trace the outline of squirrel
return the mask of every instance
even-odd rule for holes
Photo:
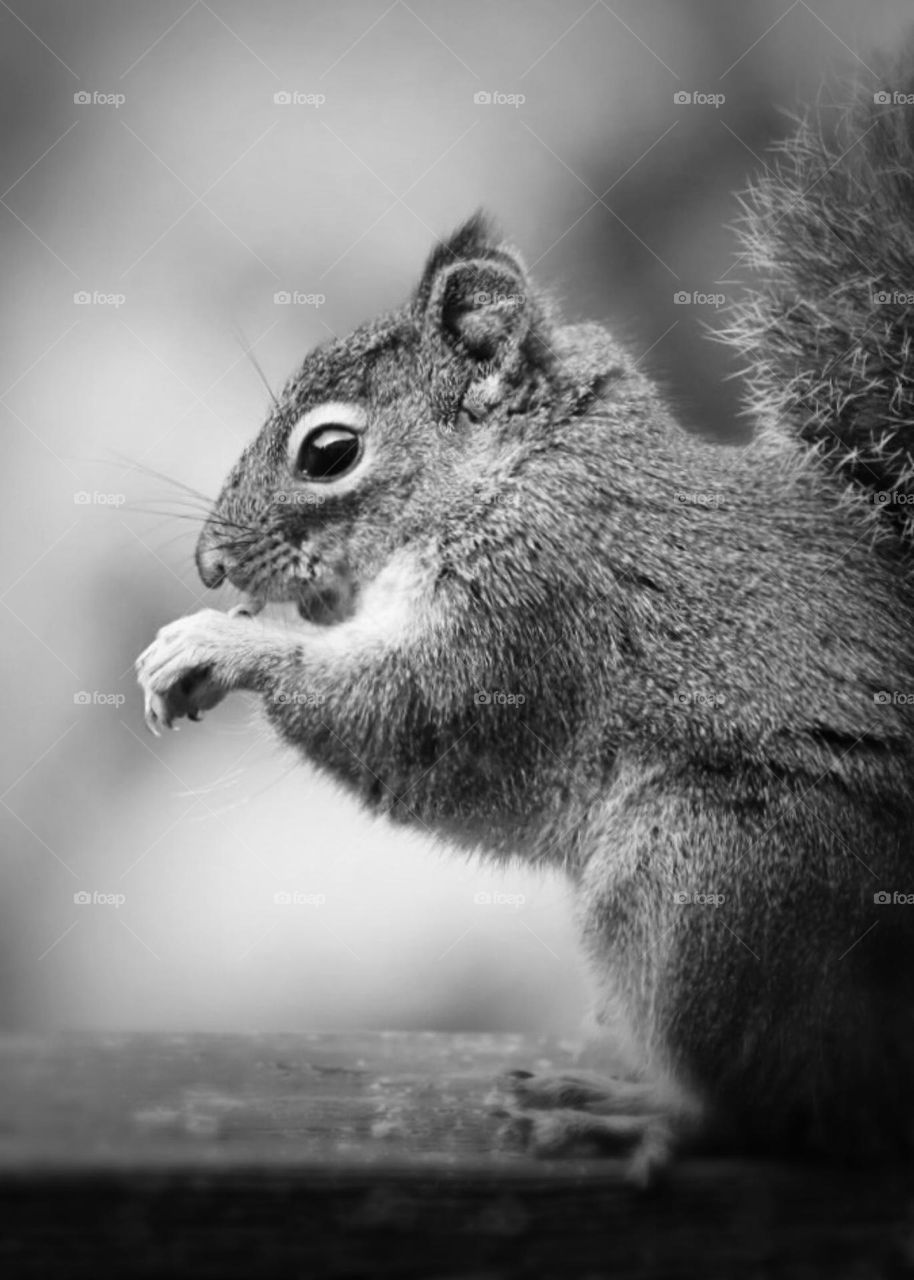
[[[720,335],[742,355],[755,438],[736,448],[685,431],[652,381],[600,324],[568,324],[481,213],[433,249],[406,304],[309,353],[231,472],[201,531],[195,561],[207,588],[230,581],[249,602],[230,613],[207,609],[166,625],[136,663],[151,730],[198,716],[234,689],[256,694],[280,736],[374,811],[491,858],[563,870],[572,882],[583,939],[601,991],[600,1017],[625,1034],[640,1060],[634,1079],[505,1075],[500,1092],[534,1150],[549,1154],[594,1147],[628,1153],[640,1178],[689,1147],[867,1163],[911,1154],[914,1129],[914,712],[914,374],[908,294],[914,255],[914,117],[891,94],[914,89],[914,72],[886,78],[887,93],[861,92],[835,128],[807,117],[744,197],[740,246],[756,277]],[[284,627],[260,615],[265,603],[294,601],[301,621]]]

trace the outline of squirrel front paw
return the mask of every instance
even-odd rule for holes
[[[243,688],[255,664],[259,649],[252,628],[256,626],[247,610],[238,609],[226,614],[209,608],[167,624],[135,662],[137,677],[144,694],[146,725],[158,737],[162,726],[172,728],[175,720],[185,716],[192,720],[199,720],[202,712],[216,706],[232,689]]]

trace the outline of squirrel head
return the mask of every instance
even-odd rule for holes
[[[413,295],[403,307],[311,352],[288,384],[265,425],[233,469],[204,528],[197,549],[197,565],[204,584],[217,587],[225,578],[258,601],[294,600],[303,616],[327,622],[346,615],[358,593],[399,548],[426,542],[439,530],[468,525],[515,463],[519,451],[534,444],[563,401],[580,401],[582,386],[597,381],[596,371],[573,369],[560,353],[564,344],[544,299],[533,289],[519,255],[498,240],[486,219],[478,213],[432,251]]]

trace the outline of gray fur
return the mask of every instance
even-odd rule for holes
[[[821,1150],[868,1158],[908,1149],[914,1136],[907,1088],[914,1075],[914,906],[875,904],[877,891],[914,893],[913,710],[890,695],[914,695],[914,609],[905,526],[873,508],[866,489],[910,487],[907,314],[872,321],[846,239],[874,263],[880,283],[912,267],[910,109],[896,108],[829,174],[833,146],[807,125],[786,149],[787,169],[750,196],[749,243],[770,277],[730,332],[755,363],[754,406],[767,428],[745,449],[712,446],[683,432],[647,377],[599,326],[565,326],[531,283],[519,258],[477,217],[432,253],[414,297],[400,310],[310,354],[227,482],[202,540],[201,556],[221,555],[234,584],[260,598],[297,598],[307,619],[300,643],[208,669],[211,680],[258,691],[279,734],[371,808],[487,855],[564,868],[577,887],[581,925],[613,1019],[623,1016],[646,1064],[746,1148]],[[315,507],[290,503],[285,441],[302,412],[329,398],[366,406],[377,460],[365,484]],[[364,649],[332,662],[320,636],[352,618],[377,573],[408,547],[434,583],[427,624],[407,643]],[[310,583],[290,584],[289,565],[306,551]],[[677,893],[722,896],[719,906],[677,903]],[[861,129],[872,115],[865,103],[848,128]],[[526,701],[478,700],[493,689]]]

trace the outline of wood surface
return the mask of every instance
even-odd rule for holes
[[[0,1276],[71,1277],[395,1277],[494,1280],[501,1277],[681,1277],[685,1280],[779,1276],[858,1280],[914,1275],[914,1173],[899,1169],[871,1172],[695,1160],[678,1165],[663,1186],[646,1194],[631,1188],[617,1160],[536,1161],[525,1155],[491,1107],[492,1082],[504,1069],[574,1070],[576,1059],[568,1046],[511,1035],[352,1033],[317,1035],[120,1035],[8,1036],[0,1040]]]

